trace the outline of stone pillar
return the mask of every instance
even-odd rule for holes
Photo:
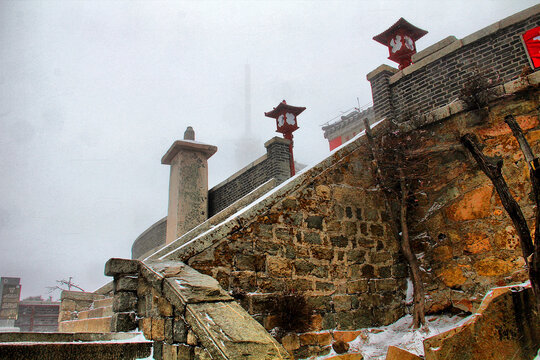
[[[217,150],[216,146],[200,143],[194,141],[195,136],[192,128],[188,127],[184,135],[184,140],[176,140],[161,160],[162,164],[171,165],[169,192],[169,199],[166,234],[166,244],[169,244],[188,231],[208,219],[208,172],[207,161]]]
[[[367,74],[367,80],[371,82],[373,105],[375,115],[375,119],[378,120],[385,118],[391,119],[394,115],[392,99],[392,95],[390,87],[389,78],[397,72],[398,70],[387,65],[382,65],[371,72]]]

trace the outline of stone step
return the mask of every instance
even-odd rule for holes
[[[85,319],[68,321],[64,321],[59,323],[59,332],[70,332],[93,333],[97,333],[110,332],[110,325],[112,316],[105,316],[107,317],[95,318],[89,318]]]
[[[110,298],[106,298],[97,300],[94,301],[93,306],[94,308],[107,307],[112,306],[114,297],[108,297]]]
[[[149,357],[151,354],[152,342],[143,340],[142,335],[136,333],[122,334],[109,333],[105,334],[80,334],[58,333],[7,333],[0,336],[0,359],[10,359],[14,360],[31,359],[105,360],[122,359],[140,359]]]
[[[111,317],[113,314],[112,306],[108,306],[106,307],[101,307],[89,310],[82,311],[78,312],[78,320],[94,318]]]

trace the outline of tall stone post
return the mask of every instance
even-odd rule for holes
[[[216,146],[195,142],[195,135],[192,127],[188,127],[184,135],[184,140],[176,140],[163,157],[161,161],[162,164],[171,165],[169,189],[169,199],[166,234],[166,244],[169,244],[185,233],[206,220],[208,215],[208,170],[207,161],[217,150]]]

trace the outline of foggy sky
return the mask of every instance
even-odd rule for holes
[[[291,105],[308,107],[298,118],[300,129],[295,132],[295,160],[309,165],[322,159],[330,151],[319,126],[355,106],[371,103],[371,91],[365,75],[381,64],[397,65],[387,60],[388,50],[371,39],[402,17],[430,33],[416,43],[420,50],[452,34],[460,38],[537,3],[533,0],[451,1],[138,1],[0,1],[0,238],[0,276],[22,277],[22,298],[34,295],[48,296],[46,286],[55,286],[55,280],[71,277],[86,291],[93,291],[111,280],[103,275],[104,263],[111,257],[129,258],[132,241],[149,226],[167,214],[169,167],[159,161],[174,140],[181,139],[187,126],[194,126],[197,140],[218,146],[218,151],[209,161],[209,183],[213,186],[265,153],[264,142],[276,135],[274,121],[263,116],[284,98]],[[244,64],[251,66],[251,134],[245,134]]]

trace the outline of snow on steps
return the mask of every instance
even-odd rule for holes
[[[64,332],[102,333],[108,333],[110,330],[110,324],[113,312],[112,306],[113,302],[113,298],[98,294],[93,293],[73,292],[63,292],[61,309],[59,319],[59,331]]]

